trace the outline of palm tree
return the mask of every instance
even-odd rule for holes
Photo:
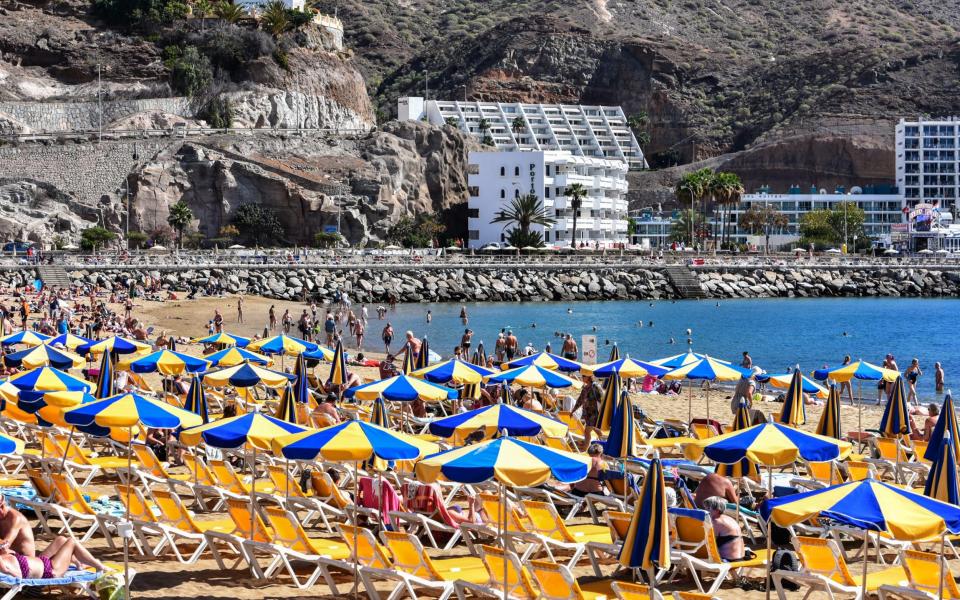
[[[717,172],[714,177],[714,188],[716,192],[716,200],[721,206],[722,224],[720,233],[721,241],[721,247],[727,240],[729,214],[730,206],[740,202],[745,191],[739,176],[734,173],[728,172]]]
[[[170,207],[167,221],[169,225],[177,231],[178,235],[178,245],[181,249],[184,232],[194,218],[192,211],[186,203],[181,200]]]
[[[570,198],[570,202],[573,213],[573,218],[571,244],[571,248],[577,248],[576,244],[577,222],[579,211],[582,205],[583,199],[587,197],[589,193],[587,189],[583,184],[578,183],[574,183],[566,186],[565,195]]]
[[[512,131],[516,134],[521,133],[525,130],[526,126],[525,122],[522,116],[517,116],[512,120],[511,127]]]
[[[201,20],[201,31],[204,31],[205,27],[205,20],[210,14],[213,8],[213,6],[209,0],[194,0],[193,6],[194,16]]]
[[[704,198],[708,189],[709,180],[712,176],[712,170],[708,169],[701,169],[682,176],[675,186],[675,195],[680,203],[689,205],[691,210],[695,211],[696,207],[696,203]],[[695,246],[694,219],[689,221],[690,228],[689,235],[689,239],[691,246]]]
[[[517,229],[524,235],[529,234],[531,225],[539,225],[550,228],[556,221],[547,215],[542,202],[536,194],[528,194],[513,199],[508,206],[497,212],[491,223],[505,223],[504,230],[510,224],[515,224]]]
[[[215,8],[215,14],[224,21],[231,24],[235,24],[247,14],[243,7],[225,0],[218,3]]]
[[[286,8],[282,0],[273,0],[267,4],[262,13],[261,20],[263,27],[271,33],[275,37],[279,36],[288,29],[290,23]]]

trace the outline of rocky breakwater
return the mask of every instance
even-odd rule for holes
[[[701,285],[710,297],[721,298],[822,297],[939,297],[960,296],[960,270],[955,269],[899,268],[877,268],[816,269],[798,268],[756,269],[721,269],[697,270]]]
[[[655,299],[673,297],[673,291],[666,277],[658,271],[645,269],[594,269],[588,272],[571,269],[544,270],[519,268],[341,269],[287,268],[212,269],[178,270],[119,269],[105,270],[76,270],[69,273],[74,283],[129,285],[132,281],[159,281],[163,288],[183,292],[218,284],[228,293],[244,293],[284,300],[331,299],[337,290],[347,291],[352,301],[362,303],[386,302],[393,295],[401,302],[526,301],[557,301],[615,299]]]

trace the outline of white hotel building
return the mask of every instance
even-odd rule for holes
[[[960,196],[960,124],[960,117],[948,117],[932,120],[900,120],[895,129],[896,141],[896,184],[903,192],[907,202],[910,206],[920,203],[939,204],[941,208],[952,209]]]
[[[416,96],[399,99],[398,114],[400,120],[425,120],[435,125],[455,122],[459,128],[472,134],[490,146],[490,151],[470,152],[468,237],[469,247],[479,248],[491,243],[505,243],[510,224],[491,223],[497,213],[514,198],[532,193],[542,200],[546,213],[557,222],[550,227],[533,226],[542,235],[547,246],[570,247],[574,217],[566,191],[567,184],[580,183],[589,190],[577,217],[577,245],[607,247],[627,242],[627,171],[632,168],[641,169],[648,165],[620,107],[425,100]]]

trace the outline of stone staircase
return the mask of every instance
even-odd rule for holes
[[[684,265],[669,265],[664,268],[665,273],[681,299],[702,299],[707,297],[705,292],[700,283],[696,274]]]
[[[60,288],[64,289],[69,288],[71,284],[71,280],[68,274],[64,268],[58,265],[41,265],[37,267],[37,273],[45,288],[49,288],[53,289]]]

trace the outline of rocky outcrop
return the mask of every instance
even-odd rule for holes
[[[101,213],[105,210],[107,219],[113,218],[113,207],[107,205],[98,208],[79,203],[49,184],[19,180],[11,182],[0,177],[0,240],[27,240],[49,244],[58,236],[65,240],[75,240],[83,229],[96,225],[101,221]]]
[[[960,297],[960,271],[953,269],[948,270],[880,268],[851,268],[837,269],[815,268],[788,268],[754,269],[731,268],[706,270],[696,268],[702,286],[711,298],[815,297],[898,297],[902,296],[921,297]]]

